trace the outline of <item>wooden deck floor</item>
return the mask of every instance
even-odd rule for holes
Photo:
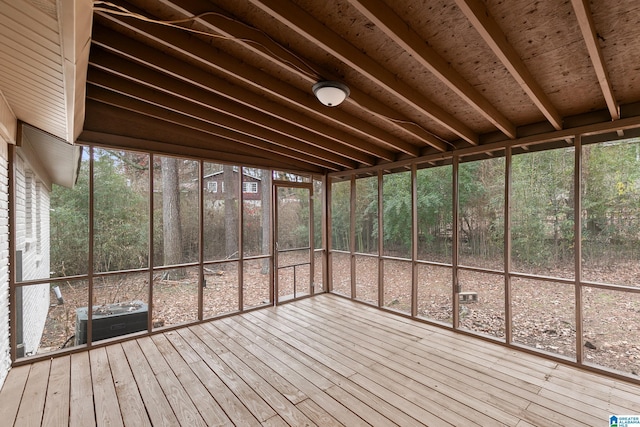
[[[322,295],[309,299],[92,350],[12,369],[0,394],[0,425],[83,426],[212,426],[216,425],[259,426],[348,426],[372,425],[389,426],[468,426],[605,426],[610,414],[640,414],[640,387],[558,364],[551,361],[399,317],[331,295]]]

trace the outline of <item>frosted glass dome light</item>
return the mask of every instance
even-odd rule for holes
[[[322,81],[313,85],[313,92],[318,99],[323,105],[331,107],[339,105],[349,96],[350,92],[349,88],[343,83],[335,81]]]

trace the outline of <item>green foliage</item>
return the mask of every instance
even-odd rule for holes
[[[437,167],[417,170],[417,204],[418,216],[419,256],[423,259],[438,260],[446,262],[451,262],[451,240],[453,236],[452,199],[452,166],[447,166]]]
[[[94,162],[94,216],[95,220],[94,239],[94,258],[96,271],[113,271],[143,267],[148,265],[148,235],[149,231],[148,196],[146,192],[137,191],[133,183],[134,177],[139,171],[130,171],[128,164],[107,150],[96,150]],[[148,171],[142,171],[142,176],[148,176]]]
[[[147,194],[137,191],[133,182],[130,166],[119,157],[108,151],[97,149],[94,164],[94,267],[96,271],[112,271],[143,267],[147,265],[148,253],[148,205]],[[82,161],[81,170],[76,184],[73,190],[54,185],[51,197],[51,264],[56,274],[62,275],[85,274],[87,270],[89,243],[88,239],[89,221],[89,184],[88,167],[89,161],[86,156]]]
[[[55,276],[75,275],[87,273],[89,243],[88,242],[89,220],[88,174],[87,162],[83,162],[76,186],[73,190],[56,185],[53,186],[50,201],[50,231],[51,237],[50,256],[51,268]]]
[[[459,171],[459,229],[462,252],[471,256],[493,261],[499,260],[503,252],[504,220],[504,186],[505,166],[503,157],[479,161],[460,164]]]
[[[356,252],[374,254],[378,252],[378,176],[372,176],[370,177],[356,179],[356,221],[355,225],[356,243]]]
[[[350,181],[332,182],[332,187],[331,200],[332,204],[331,209],[331,217],[332,249],[349,251],[350,245],[350,199],[351,195],[350,186]]]
[[[417,172],[418,251],[421,258],[446,262],[450,259],[454,226],[459,228],[461,256],[470,256],[500,262],[503,251],[504,219],[505,159],[494,159],[460,163],[458,179],[459,189],[459,223],[453,225],[452,166],[444,166],[422,169]],[[512,157],[511,212],[512,255],[516,268],[545,268],[569,262],[573,259],[574,235],[574,150],[568,148],[526,153]],[[583,254],[589,262],[613,256],[620,259],[640,259],[640,143],[636,140],[624,140],[583,146],[582,186]],[[95,149],[94,167],[94,258],[96,271],[111,271],[144,267],[148,261],[149,202],[148,197],[149,155]],[[383,206],[378,206],[378,176],[356,179],[356,195],[351,194],[351,181],[334,181],[332,185],[332,249],[350,250],[351,216],[351,198],[355,196],[355,252],[376,254],[378,250],[378,218],[380,208],[383,214],[383,246],[386,255],[410,257],[412,244],[411,176],[409,171],[383,175]],[[57,275],[85,274],[88,269],[89,192],[88,159],[85,155],[76,186],[72,190],[55,186],[51,195],[51,265]],[[294,246],[307,246],[310,209],[307,198],[291,196],[299,202],[285,204],[278,214],[289,226],[281,237]],[[205,209],[205,247],[207,259],[217,259],[224,254],[226,226],[223,200],[205,202],[218,207]],[[261,253],[262,228],[261,211],[247,206],[244,212],[245,252]],[[188,260],[197,258],[199,221],[197,215],[186,215],[181,225],[185,240],[183,251]],[[317,188],[314,203],[315,247],[321,247],[321,199]],[[154,229],[156,252],[162,249],[162,216],[156,211]],[[198,212],[197,198],[180,196],[183,212]],[[182,181],[185,188],[191,188],[195,171]]]
[[[323,198],[322,181],[314,180],[313,183],[314,190],[313,197],[313,204],[314,236],[314,248],[317,249],[323,248],[323,238],[322,240],[323,232],[322,228],[323,208],[323,204],[322,202]]]
[[[570,148],[516,155],[512,159],[512,256],[519,266],[557,266],[571,261],[573,256],[573,215],[574,194],[573,190],[574,150]]]
[[[640,175],[640,142],[636,139],[613,142],[586,146],[583,150],[583,227],[584,251],[587,258],[602,260],[603,251],[613,254],[619,259],[640,259]]]
[[[309,222],[310,218],[309,201],[309,190],[297,188],[281,188],[279,189],[278,196],[282,199],[278,201],[278,243],[280,249],[306,248],[310,246],[309,233]]]
[[[411,253],[412,231],[412,212],[411,189],[411,173],[405,172],[386,175],[383,178],[383,247],[386,255],[405,257],[409,258]]]

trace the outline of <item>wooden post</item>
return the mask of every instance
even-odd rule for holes
[[[309,295],[314,295],[315,291],[314,279],[315,269],[315,244],[314,240],[315,230],[314,221],[315,223],[314,210],[314,201],[313,192],[314,188],[313,181],[313,177],[311,177],[311,186],[309,192],[309,261]]]
[[[582,172],[583,168],[582,161],[582,146],[581,135],[576,135],[574,141],[574,154],[575,158],[574,173],[574,258],[575,280],[575,297],[576,361],[581,364],[584,363],[583,340],[583,324],[582,301],[582,218],[581,214],[582,198]]]
[[[148,314],[147,329],[150,334],[153,328],[154,307],[153,306],[153,289],[154,267],[154,260],[153,256],[154,252],[154,241],[153,236],[154,226],[154,160],[154,153],[149,153],[149,201],[148,205],[149,213],[148,246],[149,244],[148,267],[149,267],[148,274]],[[93,235],[90,231],[90,243],[93,239]],[[92,176],[90,176],[90,182],[92,182]],[[90,264],[94,263],[91,259]]]
[[[350,255],[350,269],[351,273],[350,277],[351,291],[351,298],[354,299],[357,297],[356,284],[356,261],[355,250],[356,240],[355,236],[356,202],[356,186],[355,173],[350,178],[350,227],[349,225],[350,233],[349,251]]]
[[[411,185],[412,207],[412,253],[411,257],[412,271],[411,306],[411,316],[416,317],[418,309],[418,280],[417,269],[418,247],[418,218],[417,195],[417,164],[413,162],[411,169]]]
[[[383,240],[383,234],[384,230],[383,225],[383,177],[382,170],[378,170],[378,243],[378,307],[382,307],[384,304],[384,263],[382,259],[384,247]]]
[[[204,288],[205,284],[204,269],[204,191],[204,161],[200,160],[198,163],[199,167],[198,181],[199,185],[199,189],[198,193],[199,197],[198,205],[199,215],[199,224],[198,243],[199,247],[198,256],[199,260],[198,271],[198,275],[199,279],[198,284],[198,320],[203,320],[204,316]]]
[[[506,159],[505,166],[505,191],[504,195],[505,199],[504,208],[504,280],[505,286],[504,290],[505,294],[504,304],[505,314],[505,342],[510,344],[512,341],[512,303],[511,280],[511,255],[512,251],[511,240],[511,200],[512,178],[512,152],[511,147],[507,147],[505,155]]]
[[[244,294],[243,290],[244,284],[244,242],[243,229],[244,207],[244,193],[243,189],[244,175],[244,168],[240,166],[238,167],[239,175],[236,184],[239,190],[238,202],[239,206],[237,216],[238,249],[237,276],[238,282],[238,309],[241,313],[244,308]]]
[[[8,227],[9,229],[9,254],[8,258],[9,268],[9,292],[10,342],[10,356],[11,362],[15,362],[17,355],[17,333],[18,328],[23,326],[18,326],[16,292],[16,249],[16,171],[16,147],[12,144],[8,144],[8,201],[10,206]],[[21,140],[21,130],[22,126],[18,126],[18,134],[17,139]]]
[[[93,279],[94,273],[94,239],[95,208],[94,191],[95,193],[94,164],[95,149],[92,145],[89,151],[90,155],[89,168],[89,210],[88,214],[89,222],[88,262],[88,294],[87,317],[86,346],[91,348],[92,344],[93,291],[94,283]]]
[[[328,179],[326,174],[323,175],[321,180],[322,194],[321,222],[322,234],[322,252],[321,250],[322,258],[322,288],[323,292],[328,292],[329,263],[328,250],[329,233],[328,208]]]
[[[452,249],[452,296],[453,314],[452,325],[454,329],[459,329],[459,304],[458,295],[459,291],[458,278],[459,248],[459,194],[458,190],[459,160],[459,156],[455,155],[453,158],[452,185],[452,200],[453,210]]]
[[[327,260],[327,270],[325,288],[327,292],[333,291],[333,260],[332,249],[333,251],[332,226],[332,179],[325,177],[325,182],[326,196],[325,194],[326,207],[324,211],[325,219],[325,224]]]

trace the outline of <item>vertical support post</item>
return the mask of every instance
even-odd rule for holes
[[[243,230],[244,208],[244,190],[243,186],[244,178],[244,168],[240,165],[238,168],[239,172],[238,180],[239,182],[238,187],[239,191],[238,214],[238,226],[237,230],[238,236],[238,263],[237,267],[238,275],[238,310],[243,312],[244,302],[244,241]]]
[[[582,155],[582,144],[581,135],[576,135],[574,139],[574,154],[575,158],[574,173],[574,258],[575,280],[575,304],[576,338],[576,361],[581,364],[584,363],[583,340],[583,321],[582,298],[582,217],[581,213],[582,205],[582,176],[583,172]]]
[[[411,169],[411,186],[412,208],[412,277],[411,300],[411,316],[416,317],[418,310],[418,270],[417,266],[418,250],[418,217],[417,194],[417,164],[413,162]]]
[[[154,256],[154,240],[153,236],[154,226],[153,228],[154,220],[154,164],[155,160],[153,152],[149,156],[149,197],[149,203],[148,207],[149,211],[149,217],[148,244],[149,248],[148,263],[149,270],[148,271],[149,276],[148,281],[149,285],[148,290],[148,310],[147,329],[150,334],[153,328],[153,323],[154,311],[153,302]]]
[[[315,291],[314,281],[315,275],[315,244],[314,240],[315,232],[314,221],[315,223],[314,212],[314,191],[313,193],[314,185],[313,175],[311,178],[311,187],[309,191],[309,295],[314,295]]]
[[[23,327],[18,325],[17,310],[16,264],[16,191],[16,147],[12,144],[8,144],[8,184],[9,222],[8,226],[9,230],[9,254],[8,258],[9,266],[9,290],[10,296],[9,300],[10,332],[10,358],[13,363],[17,357],[17,329]],[[17,140],[21,141],[21,124],[18,128]]]
[[[278,280],[279,276],[278,267],[278,210],[277,206],[278,202],[277,186],[272,179],[272,186],[271,197],[272,201],[271,206],[272,217],[273,243],[272,245],[273,249],[273,285],[271,289],[272,294],[271,299],[273,306],[278,304],[279,285]]]
[[[325,244],[327,260],[327,271],[325,285],[325,290],[330,293],[333,289],[333,258],[332,251],[333,247],[332,230],[332,181],[325,175],[325,195],[324,199],[326,204],[324,211],[325,221],[325,228],[326,244]]]
[[[87,328],[86,343],[87,347],[91,348],[93,343],[92,334],[93,301],[94,299],[93,293],[94,289],[94,269],[95,265],[94,261],[95,225],[95,202],[94,197],[95,193],[94,164],[95,150],[92,145],[89,150],[90,157],[89,162],[89,208],[88,217],[89,225],[88,270],[88,294],[87,317]]]
[[[20,358],[25,356],[24,339],[23,295],[23,286],[16,286],[14,290],[15,300],[16,321],[15,323],[16,327],[11,329],[11,333],[15,334],[16,342],[16,358]],[[14,263],[12,264],[15,268],[15,283],[23,281],[23,275],[22,251],[15,250],[15,254]]]
[[[459,184],[459,155],[453,155],[452,188],[452,209],[453,207],[452,216],[453,227],[452,234],[452,283],[453,327],[455,329],[459,329],[459,292],[458,275],[459,253]]]
[[[384,262],[382,258],[384,249],[383,232],[384,232],[383,221],[383,179],[382,170],[378,170],[378,175],[378,246],[378,307],[382,307],[384,304]]]
[[[274,306],[276,302],[275,295],[276,278],[275,280],[276,270],[276,255],[275,251],[276,241],[276,224],[274,216],[276,210],[275,206],[276,200],[273,196],[275,190],[275,185],[273,182],[273,170],[269,169],[269,188],[262,188],[262,191],[267,191],[269,200],[269,226],[270,246],[271,255],[270,259],[271,265],[269,268],[269,302]]]
[[[328,181],[326,173],[322,178],[321,182],[322,194],[321,200],[322,200],[321,214],[322,242],[321,241],[322,249],[322,275],[323,291],[328,292],[329,263],[328,250],[328,241],[329,231],[327,193],[328,195]]]
[[[275,294],[274,290],[275,284],[275,273],[276,275],[275,266],[275,248],[276,236],[274,231],[275,229],[275,221],[274,216],[276,199],[274,197],[273,170],[269,170],[271,187],[268,194],[270,214],[269,223],[270,230],[269,231],[269,235],[271,239],[271,266],[269,269],[269,278],[270,282],[269,291],[269,300],[272,305],[275,305]]]
[[[504,223],[504,258],[505,304],[505,342],[509,345],[512,341],[512,310],[511,273],[511,256],[512,252],[511,241],[511,210],[512,176],[512,150],[510,146],[507,146],[505,156],[505,186]]]
[[[350,178],[350,237],[350,249],[351,291],[351,298],[353,299],[357,298],[356,281],[356,261],[355,250],[356,242],[355,231],[356,209],[357,204],[356,203],[356,183],[355,174],[352,174]]]
[[[198,248],[199,246],[198,255],[199,262],[198,269],[199,284],[198,289],[198,319],[203,321],[204,315],[204,288],[206,284],[204,274],[204,161],[200,160],[198,163],[199,168],[198,179],[198,207],[199,217]]]

